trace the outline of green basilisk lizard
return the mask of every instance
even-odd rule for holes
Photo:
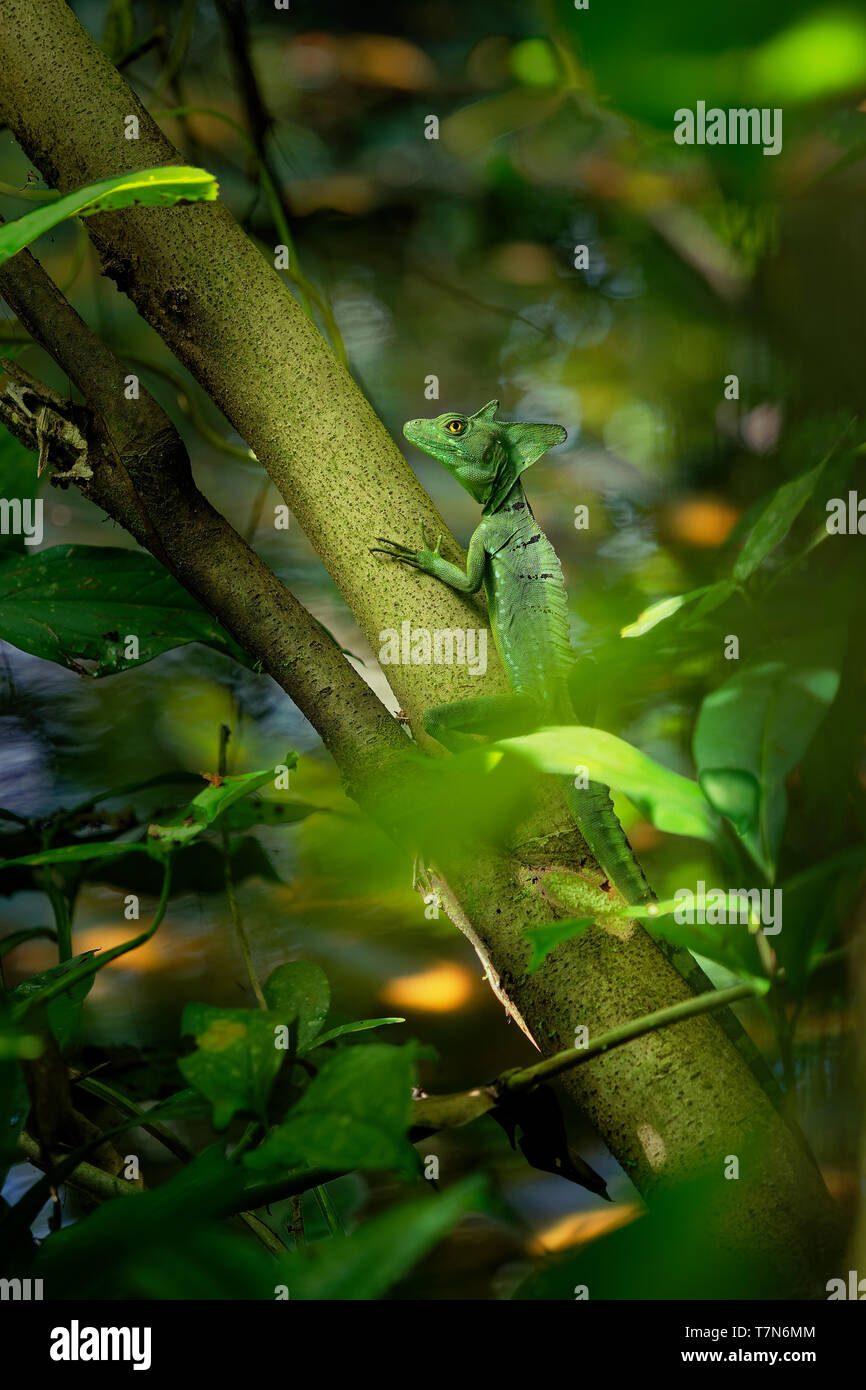
[[[405,438],[442,463],[482,507],[482,520],[470,539],[465,572],[440,554],[441,536],[430,550],[422,527],[420,549],[381,537],[375,551],[438,579],[460,593],[473,594],[484,586],[494,641],[513,693],[502,696],[475,697],[431,708],[424,716],[425,731],[454,753],[476,742],[472,735],[502,738],[540,726],[574,723],[576,657],[569,640],[566,593],[559,558],[536,521],[523,490],[521,475],[551,447],[564,441],[568,432],[558,424],[497,421],[498,401],[493,400],[471,416],[449,411],[435,418],[409,420],[404,426]],[[564,798],[593,857],[627,905],[649,904],[654,896],[615,813],[608,788],[597,781],[578,786],[579,779],[564,778]],[[765,1062],[734,1015],[727,1009],[715,1015],[778,1105],[780,1091]],[[658,942],[696,993],[713,987],[693,956]],[[598,902],[598,892],[587,887],[586,906]]]
[[[466,595],[485,589],[493,638],[513,695],[470,698],[430,709],[423,718],[426,731],[452,752],[471,745],[471,734],[501,737],[533,727],[574,723],[575,713],[570,682],[577,659],[569,640],[566,592],[558,556],[535,519],[521,484],[521,474],[553,445],[564,442],[567,430],[556,424],[506,423],[495,420],[499,402],[493,400],[472,416],[449,413],[436,418],[407,421],[403,433],[414,444],[441,462],[482,507],[482,520],[471,538],[465,572],[440,556],[441,536],[432,550],[425,543],[417,550],[379,537],[381,552],[418,569]],[[564,796],[592,855],[627,904],[647,903],[653,895],[615,814],[607,786],[596,782],[576,787],[581,778],[563,780]]]

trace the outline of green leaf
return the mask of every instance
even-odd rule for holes
[[[757,864],[773,879],[787,812],[785,780],[801,760],[838,690],[839,678],[832,636],[825,640],[826,658],[823,662],[814,642],[808,658],[801,650],[801,641],[779,649],[779,658],[746,665],[703,701],[694,733],[694,757],[707,794],[718,798],[718,809],[733,820],[749,824],[747,778],[752,778],[759,788],[758,813],[752,828],[742,831],[742,841]]]
[[[325,973],[314,963],[301,960],[280,965],[272,972],[264,986],[263,993],[270,1009],[278,1011],[297,1024],[297,1037],[295,1050],[300,1053],[306,1050],[321,1029],[330,1007],[330,987]]]
[[[752,1260],[746,1260],[732,1241],[719,1240],[717,1233],[723,1222],[724,1201],[715,1178],[702,1174],[698,1179],[686,1175],[674,1185],[661,1185],[648,1211],[640,1210],[638,1219],[613,1232],[538,1261],[511,1296],[513,1300],[565,1301],[574,1309],[576,1293],[581,1285],[589,1291],[590,1306],[597,1300],[651,1300],[735,1299],[745,1290],[747,1298],[773,1298],[774,1274],[769,1259],[754,1248]],[[738,1154],[749,1172],[764,1172],[771,1164],[769,1137],[742,1132]]]
[[[213,824],[229,808],[275,776],[275,767],[220,779],[219,784],[210,783],[187,805],[165,822],[150,824],[147,836],[163,845],[179,846],[188,842]],[[292,769],[297,763],[297,755],[290,751],[285,756],[282,764]]]
[[[280,1014],[258,1010],[221,1008],[192,1002],[185,1007],[182,1019],[182,1032],[194,1036],[197,1046],[193,1054],[179,1059],[179,1067],[185,1079],[213,1103],[214,1127],[223,1130],[235,1114],[241,1112],[265,1119],[268,1097],[286,1054],[285,1050],[277,1048],[276,1029],[290,1021]]]
[[[228,815],[227,820],[230,830],[235,831],[247,829],[257,825],[294,825],[317,813],[326,814],[333,814],[331,808],[298,801],[288,801],[268,800],[258,797],[252,797],[232,809]]]
[[[158,562],[144,552],[100,546],[62,545],[24,556],[0,555],[0,637],[22,650],[84,674],[103,676],[135,667],[172,648],[192,642],[202,642],[244,664],[250,664],[242,650]],[[138,639],[139,658],[124,656],[127,635]],[[95,669],[90,673],[80,663],[95,662]]]
[[[691,619],[696,621],[726,601],[736,587],[728,579],[717,583],[664,599],[643,610],[632,623],[621,629],[620,636],[626,638],[641,636],[672,616],[684,607],[693,603],[698,603]]]
[[[819,464],[799,475],[776,490],[765,506],[751,530],[735,563],[733,573],[735,580],[742,582],[747,579],[778,544],[784,539],[803,507],[814,491],[830,455],[828,454]]]
[[[213,176],[203,169],[186,166],[162,166],[155,168],[118,175],[105,179],[45,204],[0,227],[0,265],[45,233],[72,216],[119,210],[132,205],[151,206],[217,199],[219,186]]]
[[[675,945],[714,961],[745,980],[761,993],[769,990],[769,982],[764,974],[754,937],[747,922],[741,921],[743,906],[734,889],[724,893],[724,922],[699,922],[698,915],[722,915],[719,902],[708,894],[703,898],[695,897],[690,914],[695,921],[678,921],[673,913],[686,916],[683,899],[674,898],[642,907],[629,907],[618,911],[615,915],[644,921],[651,933],[660,935]]]
[[[406,1023],[405,1017],[386,1017],[358,1021],[336,1026],[317,1036],[313,1042],[298,1051],[308,1053],[343,1036],[363,1031],[367,1031],[382,1026]]]
[[[529,735],[502,741],[492,746],[503,752],[511,752],[528,759],[543,772],[573,777],[577,766],[586,768],[590,780],[601,782],[632,800],[655,826],[664,832],[712,840],[717,834],[717,820],[698,784],[665,767],[624,741],[603,730],[579,726],[565,726],[545,729]]]
[[[570,918],[532,928],[526,930],[524,934],[533,946],[533,953],[527,969],[528,974],[532,975],[559,944],[577,937],[592,925],[593,918]]]
[[[47,1019],[61,1051],[77,1038],[80,1026],[81,1006],[93,984],[93,975],[91,974],[48,1002],[45,1008]],[[18,985],[8,996],[16,1004],[25,1004],[46,986],[63,977],[75,966],[92,960],[98,954],[94,949],[76,956],[30,978]]]
[[[696,627],[705,616],[726,602],[737,590],[737,585],[731,580],[726,579],[718,582],[708,587],[700,598],[684,621],[684,627],[689,628]]]
[[[368,1221],[348,1237],[318,1243],[280,1260],[278,1281],[285,1283],[292,1301],[325,1301],[374,1300],[380,1298],[418,1262],[464,1215],[485,1205],[485,1183],[471,1176],[442,1192],[408,1202]]]
[[[172,884],[174,893],[225,893],[223,854],[217,845],[194,839],[176,852],[173,861]],[[108,884],[139,894],[159,895],[163,875],[162,855],[157,842],[150,841],[157,851],[154,855],[129,854],[95,861],[85,876],[90,880]],[[233,878],[236,886],[251,877],[260,877],[271,882],[281,882],[280,877],[259,840],[248,835],[230,841],[230,858]],[[141,849],[140,845],[126,845],[127,849]]]
[[[415,1048],[372,1044],[346,1048],[327,1059],[289,1115],[257,1149],[244,1157],[251,1169],[264,1170],[303,1163],[336,1171],[354,1169],[392,1169],[409,1174],[417,1172],[417,1156],[407,1141],[416,1058]]]
[[[216,1226],[214,1221],[242,1207],[243,1169],[228,1162],[219,1145],[207,1149],[174,1177],[152,1190],[112,1201],[43,1241],[33,1271],[58,1297],[97,1299],[273,1299],[276,1278],[274,1261],[242,1235]]]
[[[858,847],[835,856],[788,879],[782,886],[784,920],[783,931],[773,938],[773,947],[786,974],[786,983],[797,996],[803,993],[810,973],[816,962],[841,937],[845,924],[851,920],[851,913],[857,894],[861,892],[866,862],[863,847]]]
[[[740,770],[723,769],[704,769],[699,774],[699,784],[711,805],[730,821],[741,838],[754,833],[758,824],[761,791],[759,782],[752,773]]]

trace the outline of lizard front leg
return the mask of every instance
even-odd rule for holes
[[[487,557],[480,526],[470,541],[466,572],[442,557],[440,552],[442,536],[438,536],[435,549],[428,548],[423,523],[421,529],[422,547],[416,550],[388,538],[376,537],[380,544],[370,552],[382,554],[400,563],[406,564],[434,577],[458,592],[470,594],[477,592],[483,582]]]

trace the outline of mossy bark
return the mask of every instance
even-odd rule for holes
[[[206,389],[267,469],[375,647],[379,632],[408,620],[423,628],[464,628],[484,621],[483,608],[369,552],[376,534],[415,542],[419,521],[444,537],[444,554],[459,561],[459,548],[373,411],[266,261],[220,203],[168,209],[133,209],[86,220],[105,269]],[[719,1200],[695,1224],[749,1257],[758,1250],[772,1264],[778,1295],[821,1293],[828,1248],[835,1244],[833,1208],[814,1166],[714,1020],[707,1016],[649,1036],[578,1069],[563,1082],[642,1192],[698,1171],[717,1175]],[[686,996],[683,982],[640,927],[598,927],[555,952],[538,973],[528,978],[525,928],[559,915],[543,885],[552,871],[596,872],[557,799],[543,793],[510,856],[480,850],[468,861],[445,864],[441,888],[450,913],[485,957],[500,989],[545,1054],[573,1044],[575,1026],[585,1024],[592,1035]],[[63,192],[116,172],[178,161],[177,153],[62,0],[4,0],[0,40],[0,106],[3,116],[42,175]],[[391,684],[420,741],[425,709],[469,694],[470,679],[458,666],[394,666]],[[761,1163],[744,1165],[738,1182],[723,1179],[724,1158],[745,1152],[754,1138],[760,1139]],[[492,662],[485,677],[471,677],[472,695],[504,690],[502,671]],[[399,773],[390,761],[379,790],[381,807]],[[125,139],[125,116],[139,117],[139,139]],[[375,741],[369,745],[368,774],[375,781]],[[280,682],[292,694],[291,671]]]

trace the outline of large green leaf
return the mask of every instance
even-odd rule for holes
[[[285,1283],[290,1299],[295,1301],[372,1300],[379,1298],[426,1254],[464,1214],[479,1208],[485,1201],[484,1183],[471,1176],[440,1193],[428,1192],[425,1197],[413,1200],[374,1218],[346,1238],[322,1242],[286,1257],[280,1261],[278,1279]]]
[[[632,800],[658,829],[669,833],[711,840],[717,835],[717,821],[709,804],[697,783],[665,767],[623,740],[603,730],[580,726],[563,726],[545,729],[532,734],[502,741],[492,746],[503,752],[512,752],[528,759],[545,772],[574,778],[576,766],[586,768],[589,779],[603,783]]]
[[[771,880],[774,874],[787,811],[785,780],[801,760],[838,690],[839,672],[829,641],[824,661],[813,649],[807,658],[798,644],[779,649],[779,658],[746,665],[703,701],[694,735],[694,756],[705,793],[719,812],[741,828],[742,841],[756,862]],[[747,810],[748,799],[753,795],[752,784],[757,786],[757,817]]]
[[[718,1234],[725,1212],[722,1185],[713,1172],[696,1178],[684,1178],[675,1184],[661,1185],[648,1212],[643,1211],[625,1227],[564,1252],[541,1258],[511,1296],[513,1300],[566,1301],[575,1309],[575,1300],[589,1299],[589,1308],[599,1300],[707,1300],[739,1298],[745,1288],[747,1298],[773,1298],[775,1273],[756,1247],[748,1261],[731,1240],[720,1240]],[[764,1171],[772,1164],[768,1139],[741,1126],[736,1149],[742,1165],[752,1172]]]
[[[202,642],[248,665],[245,654],[213,618],[196,602],[158,562],[144,552],[100,546],[61,545],[30,555],[0,556],[0,638],[25,651],[84,674],[107,675],[139,665],[172,648],[191,642]],[[126,636],[138,638],[139,657],[125,657]],[[95,669],[89,673],[80,663],[95,662]]]
[[[417,1156],[405,1137],[410,1123],[411,1091],[415,1076],[415,1050],[411,1047],[392,1047],[380,1043],[345,1048],[327,1060],[283,1123],[255,1150],[244,1159],[251,1169],[265,1170],[303,1163],[332,1170],[357,1169],[394,1169],[410,1174],[417,1171]]]
[[[196,1050],[178,1062],[184,1078],[212,1102],[215,1129],[223,1129],[237,1112],[241,1112],[265,1119],[268,1096],[287,1052],[277,1046],[277,1028],[291,1021],[281,1014],[269,1011],[221,1008],[192,1002],[185,1007],[182,1020],[182,1031],[195,1037]]]
[[[64,220],[77,215],[86,216],[107,211],[115,211],[133,205],[154,206],[217,199],[218,185],[214,177],[202,169],[186,166],[161,166],[105,179],[45,204],[0,228],[0,265]]]
[[[276,968],[268,978],[263,990],[268,1007],[292,1018],[296,1035],[296,1051],[303,1052],[321,1030],[330,1006],[330,987],[324,971],[312,962],[302,960],[286,963]]]

